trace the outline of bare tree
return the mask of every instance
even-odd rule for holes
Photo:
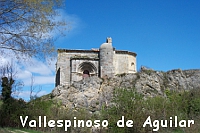
[[[64,4],[64,0],[0,0],[0,55],[8,56],[6,53],[10,51],[14,52],[14,56],[20,59],[24,57],[26,58],[35,57],[43,59],[47,57],[51,57],[54,56],[55,52],[53,36],[52,37],[51,32],[55,29],[60,29],[59,26],[65,26],[65,21],[58,21],[54,18],[59,15],[56,9],[60,8]]]
[[[39,86],[37,92],[35,92],[37,88],[34,86],[34,77],[32,74],[31,78],[30,91],[30,100],[33,100],[38,97],[38,93],[43,89],[41,88],[43,87]]]
[[[2,66],[0,66],[0,82],[1,86],[0,88],[0,92],[3,93],[2,90],[3,92],[2,88],[3,86],[7,86],[9,84],[11,85],[9,86],[11,91],[10,94],[12,93],[13,96],[17,97],[19,92],[21,91],[24,85],[22,81],[18,80],[17,79],[17,71],[15,67],[12,62],[10,63],[8,63]]]

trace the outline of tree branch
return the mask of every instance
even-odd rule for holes
[[[0,46],[0,48],[5,49],[16,51],[21,52],[33,51],[29,49],[17,49],[12,47]]]

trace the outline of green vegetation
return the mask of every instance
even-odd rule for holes
[[[173,127],[159,128],[159,132],[167,133],[165,132],[174,133],[183,133],[181,132],[192,133],[190,132],[196,133],[200,132],[200,126],[199,128],[200,120],[200,90],[197,89],[189,91],[177,92],[166,90],[166,97],[157,96],[152,98],[145,98],[141,95],[137,93],[134,89],[116,89],[115,94],[114,102],[116,103],[115,105],[102,112],[104,118],[109,120],[109,124],[108,133],[142,133],[151,132],[154,127],[149,127],[149,125],[144,128],[143,125],[149,115],[152,121],[155,120],[168,120],[169,122],[170,117],[178,116],[178,120],[194,120],[195,124],[187,128]],[[121,128],[117,127],[116,122],[121,119],[121,116],[124,116],[126,122],[128,120],[133,120],[133,127],[127,127]]]
[[[11,98],[8,103],[3,103],[1,107],[0,108],[0,127],[13,127],[11,128],[5,128],[0,129],[1,133],[4,130],[10,130],[13,128],[19,128],[20,130],[31,129],[36,131],[45,132],[55,132],[55,133],[64,131],[64,127],[60,128],[56,127],[56,128],[43,127],[43,126],[39,128],[38,126],[35,128],[30,128],[28,124],[29,120],[34,120],[39,121],[39,116],[46,116],[47,120],[69,120],[73,121],[74,117],[81,120],[87,120],[91,119],[91,114],[90,114],[86,111],[83,109],[77,109],[71,110],[63,107],[59,101],[54,101],[50,99],[38,98],[29,102],[28,103],[22,100],[23,99],[18,100]],[[81,129],[81,132],[88,132],[89,128],[68,128],[68,131],[74,130],[72,131],[79,132]],[[28,119],[24,128],[23,128],[21,123],[20,121],[20,117],[21,115],[24,119],[26,115],[27,117],[28,115]]]
[[[1,107],[3,103],[4,102],[0,100],[0,109]]]
[[[122,77],[126,75],[126,73],[121,73],[123,74],[118,74],[115,76]]]
[[[41,59],[48,59],[55,56],[54,37],[50,34],[54,31],[58,31],[57,33],[63,34],[62,30],[65,30],[66,23],[62,20],[58,20],[54,18],[59,17],[60,13],[57,9],[62,8],[65,2],[64,0],[1,0],[0,3],[1,7],[0,20],[0,25],[1,29],[0,36],[0,48],[1,56],[5,57],[10,56],[17,57],[14,59],[29,59],[33,57]],[[11,51],[14,54],[10,54]]]
[[[4,101],[8,100],[11,96],[12,90],[12,86],[14,82],[15,81],[11,78],[3,77],[2,80],[2,96]]]
[[[42,133],[39,131],[31,130],[23,128],[0,128],[0,132],[3,133],[7,133],[11,131],[14,133]]]
[[[47,120],[70,120],[73,124],[75,116],[77,120],[81,120],[85,121],[90,120],[94,121],[95,120],[108,120],[109,124],[107,128],[102,128],[98,129],[98,132],[105,133],[145,133],[150,132],[156,127],[151,127],[148,125],[144,127],[143,126],[144,123],[150,115],[152,121],[157,120],[170,120],[170,117],[178,116],[178,120],[194,120],[195,124],[190,127],[183,128],[179,127],[163,127],[159,126],[158,133],[196,133],[200,132],[200,90],[196,89],[188,91],[177,92],[175,91],[165,90],[165,97],[160,96],[152,97],[146,97],[136,92],[134,88],[124,89],[121,88],[114,91],[113,106],[108,107],[103,104],[101,111],[90,114],[87,110],[78,108],[70,109],[63,106],[61,101],[56,101],[51,99],[50,94],[43,97],[34,99],[29,102],[26,102],[21,99],[17,100],[11,97],[6,100],[0,102],[0,128],[0,132],[4,133],[10,130],[21,133],[17,130],[22,130],[26,132],[30,132],[34,133],[41,132],[50,132],[57,133],[65,131],[64,127],[57,127],[53,128],[47,127],[38,127],[30,128],[27,123],[31,120],[39,121],[39,116],[46,116]],[[72,127],[74,126],[68,128],[68,132],[90,133],[92,129],[85,127]],[[118,120],[122,119],[123,115],[125,121],[129,120],[133,120],[132,127],[126,127],[121,128],[116,125]],[[25,127],[22,127],[19,116],[28,117]],[[97,102],[96,104],[101,104]]]
[[[150,74],[155,73],[155,71],[150,69],[148,70],[143,70],[141,71],[147,74],[148,75],[152,75]]]

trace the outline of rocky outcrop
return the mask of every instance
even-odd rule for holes
[[[52,92],[52,98],[62,101],[63,105],[70,108],[85,108],[92,112],[100,110],[102,106],[108,106],[113,103],[110,101],[112,100],[113,92],[116,88],[127,88],[131,89],[135,88],[138,92],[146,96],[152,97],[158,95],[165,95],[165,90],[174,90],[179,91],[181,90],[200,89],[200,70],[182,70],[178,69],[169,71],[168,72],[156,71],[143,67],[140,72],[133,74],[123,74],[117,75],[112,78],[105,79],[101,79],[97,77],[89,77],[77,82],[75,82],[70,86],[59,86],[55,88]]]
[[[103,95],[102,89],[103,85],[103,80],[95,76],[91,77],[87,77],[80,81],[76,82],[75,82],[70,86],[59,86],[55,88],[52,92],[52,95],[55,99],[60,100],[61,100],[63,104],[67,107],[72,108],[86,108],[92,112],[99,110],[103,103],[106,103],[106,98],[107,96],[105,95],[103,99]],[[113,94],[112,93],[108,91],[113,89],[112,88],[107,86],[108,87],[104,87],[104,91],[109,93],[106,94]]]
[[[135,87],[137,90],[138,91],[146,95],[153,96],[159,94],[159,95],[163,95],[165,90],[167,89],[170,90],[174,90],[178,91],[183,90],[189,90],[197,88],[200,88],[200,70],[187,70],[175,69],[177,70],[173,70],[166,72],[157,71],[151,70],[143,70],[137,74],[139,74],[139,77],[137,81],[136,82]]]

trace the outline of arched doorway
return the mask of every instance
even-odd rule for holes
[[[71,70],[70,83],[72,84],[73,82],[82,80],[84,76],[98,76],[98,62],[93,60],[89,61],[91,60],[72,60],[71,63]],[[89,74],[87,75],[83,75],[84,70],[85,71],[87,70]]]
[[[81,73],[85,72],[83,71],[88,71],[91,76],[96,75],[97,75],[97,69],[94,65],[93,63],[89,62],[83,62],[79,65],[78,70],[78,72]]]

